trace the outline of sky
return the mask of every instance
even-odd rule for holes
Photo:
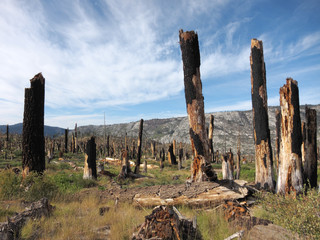
[[[45,125],[74,129],[75,122],[79,125],[104,125],[104,114],[106,124],[122,123],[147,119],[187,116],[184,91],[182,58],[179,42],[179,29],[186,31],[194,30],[198,33],[201,62],[200,70],[203,89],[205,113],[211,112],[237,110],[251,110],[250,49],[251,39],[256,38],[263,41],[266,70],[268,102],[269,106],[279,105],[279,91],[288,76],[298,81],[300,96],[300,104],[320,104],[320,0],[314,0],[232,0],[141,0],[49,0],[0,0],[0,125],[20,123],[23,121],[24,98],[24,89],[30,87],[30,80],[41,71],[45,79]]]

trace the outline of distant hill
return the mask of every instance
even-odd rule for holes
[[[224,152],[223,151],[230,148],[235,152],[237,147],[238,136],[240,135],[241,151],[246,154],[254,154],[254,145],[252,119],[252,110],[249,111],[230,111],[210,113],[206,114],[207,126],[209,125],[210,114],[214,114],[214,131],[213,135],[214,149]],[[179,117],[163,119],[153,119],[144,121],[143,134],[143,139],[152,139],[162,143],[168,143],[173,141],[174,139],[178,142],[190,143],[188,118],[186,117]],[[139,125],[139,121],[119,124],[106,125],[106,133],[115,136],[125,136],[126,132],[129,137],[138,137]],[[79,135],[90,135],[103,136],[104,132],[104,125],[89,125],[78,127]],[[271,134],[271,140],[273,147],[275,140],[275,112],[278,107],[269,107],[269,123]],[[45,126],[45,136],[51,136],[64,134],[64,129],[62,128]],[[320,105],[310,105],[309,107],[317,110],[318,132],[318,142],[320,138],[320,132],[319,128],[320,124]],[[22,124],[10,125],[10,133],[21,133],[22,129]],[[305,106],[301,106],[300,109],[302,122],[305,118]],[[4,133],[6,130],[6,125],[0,126],[0,131]]]
[[[214,130],[213,134],[214,150],[219,149],[220,152],[230,148],[235,152],[237,147],[238,136],[240,136],[240,140],[242,152],[246,154],[254,154],[254,143],[252,117],[252,110],[248,111],[230,111],[211,113],[206,114],[207,126],[209,125],[210,114],[214,114]],[[174,139],[178,142],[183,142],[190,143],[188,117],[177,117],[175,118],[145,120],[143,128],[143,138],[153,139],[163,143],[168,143],[173,141]],[[120,124],[106,125],[106,133],[109,134],[119,136],[125,136],[125,132],[129,136],[134,137],[138,137],[139,121],[133,122]],[[88,126],[83,126],[78,128],[81,134],[103,135],[105,126],[101,125],[98,126],[90,125]],[[274,145],[275,139],[275,112],[278,107],[269,107],[269,123],[271,134],[271,139],[272,145]],[[320,105],[310,105],[309,107],[317,110],[317,116],[318,126],[320,125]],[[301,106],[300,110],[302,122],[305,119],[305,106]],[[320,138],[320,132],[318,127],[318,141]]]
[[[64,134],[64,130],[63,128],[47,126],[44,126],[44,135],[46,136],[50,136],[50,137],[58,135]],[[9,133],[16,134],[20,134],[22,133],[22,129],[23,125],[22,123],[17,123],[19,124],[9,125]],[[0,132],[5,133],[6,131],[6,125],[0,125]]]

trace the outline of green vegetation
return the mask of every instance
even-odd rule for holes
[[[320,196],[317,190],[312,189],[306,192],[308,193],[297,196],[293,194],[285,196],[270,193],[266,193],[258,195],[259,201],[259,207],[255,209],[255,215],[258,217],[271,220],[276,224],[297,233],[301,236],[307,239],[320,239]]]
[[[110,180],[117,182],[124,188],[142,187],[146,186],[184,183],[186,179],[190,177],[191,158],[183,163],[183,169],[179,171],[177,166],[171,166],[166,160],[163,171],[160,170],[158,161],[148,159],[148,164],[152,166],[146,173],[140,172],[147,177],[134,180],[119,181],[117,177],[121,166],[105,163],[104,170],[116,175],[113,179],[99,174],[97,180],[86,180],[82,178],[83,173],[82,169],[84,160],[83,154],[76,154],[68,153],[63,156],[66,161],[61,161],[56,156],[46,167],[46,171],[41,175],[33,173],[24,179],[10,170],[0,170],[0,221],[5,221],[7,216],[11,216],[24,210],[21,206],[20,200],[35,201],[43,197],[49,198],[51,204],[56,206],[52,216],[35,221],[29,221],[24,227],[22,233],[22,239],[78,239],[79,235],[87,239],[94,239],[101,238],[101,232],[97,229],[109,226],[112,233],[111,239],[129,239],[136,227],[144,221],[144,217],[152,212],[150,208],[137,208],[128,203],[120,203],[116,206],[114,202],[100,199],[101,191],[108,189],[110,185]],[[311,239],[320,239],[320,197],[316,191],[310,190],[307,194],[298,196],[296,200],[293,196],[285,197],[267,193],[259,196],[259,202],[253,211],[255,216],[270,220],[277,224]],[[214,210],[194,209],[181,205],[178,210],[184,215],[192,219],[196,216],[198,226],[204,239],[223,239],[238,231],[224,219],[223,213],[218,209]],[[255,167],[253,163],[248,163],[241,166],[240,178],[249,182],[254,182],[255,172]],[[8,162],[13,166],[21,166],[21,152],[15,151],[13,161],[0,158],[0,166],[5,167],[4,162]],[[99,216],[99,207],[109,206],[111,208],[104,216]],[[221,164],[215,163],[213,166],[221,179]],[[74,165],[80,168],[74,169]]]

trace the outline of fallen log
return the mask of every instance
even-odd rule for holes
[[[0,223],[0,239],[11,240],[16,239],[20,239],[20,232],[25,223],[30,219],[35,219],[40,218],[43,216],[49,216],[54,208],[49,204],[49,202],[47,198],[42,198],[42,199],[38,201],[31,204],[29,208],[28,208],[23,212],[16,215],[12,217],[8,217],[8,221]]]
[[[190,182],[186,184],[168,185],[162,185],[128,189],[114,188],[109,189],[102,193],[102,198],[113,200],[118,197],[120,201],[131,201],[133,205],[147,207],[152,207],[160,205],[185,205],[198,207],[199,206],[216,206],[222,203],[226,200],[234,200],[246,198],[248,196],[253,192],[252,188],[246,186],[247,181],[239,180],[232,181],[228,180],[224,180],[216,182],[206,182],[198,183]]]

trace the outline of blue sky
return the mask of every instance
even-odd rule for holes
[[[28,80],[41,71],[46,80],[45,125],[73,128],[77,121],[78,126],[91,124],[102,125],[105,111],[107,124],[135,121],[142,119],[162,118],[186,115],[182,64],[178,33],[179,29],[197,31],[199,39],[201,60],[200,68],[206,112],[233,110],[251,110],[250,63],[249,59],[251,38],[257,38],[263,41],[267,76],[268,105],[279,105],[279,88],[284,85],[286,77],[291,77],[299,82],[300,104],[320,104],[320,0],[299,0],[285,1],[263,0],[240,0],[154,1],[112,0],[36,1],[0,0],[0,124],[13,124],[23,121],[24,88],[31,86]]]

